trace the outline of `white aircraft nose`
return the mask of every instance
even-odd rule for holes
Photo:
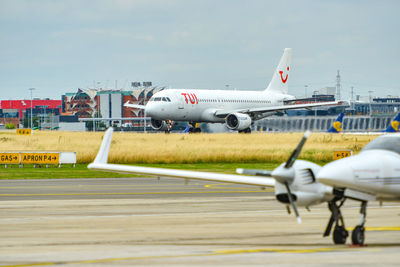
[[[338,187],[345,187],[349,182],[353,180],[353,172],[351,166],[351,158],[346,158],[332,162],[327,164],[318,172],[317,177],[318,182],[328,185]]]
[[[156,108],[154,104],[147,104],[145,108],[145,112],[146,116],[153,117],[155,117],[156,113]]]

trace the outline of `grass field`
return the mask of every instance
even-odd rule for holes
[[[247,134],[172,134],[114,133],[109,159],[111,163],[134,164],[158,164],[162,163],[175,164],[214,163],[278,163],[286,160],[301,138],[302,133],[273,133]],[[44,131],[34,132],[33,136],[27,136],[17,135],[13,132],[0,132],[0,151],[33,151],[37,150],[44,151],[77,151],[77,163],[89,163],[93,161],[100,145],[104,132],[98,132],[48,132]],[[357,154],[363,146],[375,137],[366,135],[352,135],[313,133],[305,145],[300,158],[323,164],[329,162],[333,159],[333,149],[351,149]]]

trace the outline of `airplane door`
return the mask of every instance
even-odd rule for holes
[[[178,95],[177,97],[178,99],[178,109],[184,109],[184,101],[183,97]]]

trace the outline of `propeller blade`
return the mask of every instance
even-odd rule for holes
[[[293,165],[295,161],[299,155],[306,141],[310,134],[310,131],[306,131],[304,134],[304,135],[300,142],[296,148],[292,153],[286,162],[284,168],[291,168]]]
[[[294,211],[295,215],[297,219],[298,224],[301,224],[301,219],[297,209],[297,207],[292,197],[291,191],[289,186],[288,182],[286,182],[284,183],[288,193],[288,198],[291,205]]]
[[[236,171],[239,174],[254,175],[259,176],[263,176],[270,177],[272,172],[272,171],[257,169],[247,169],[237,168]]]

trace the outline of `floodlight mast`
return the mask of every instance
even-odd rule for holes
[[[29,88],[29,89],[31,93],[31,97],[30,110],[30,120],[31,136],[33,133],[33,124],[32,111],[33,113],[32,108],[32,93],[34,89],[35,91],[35,88]]]

